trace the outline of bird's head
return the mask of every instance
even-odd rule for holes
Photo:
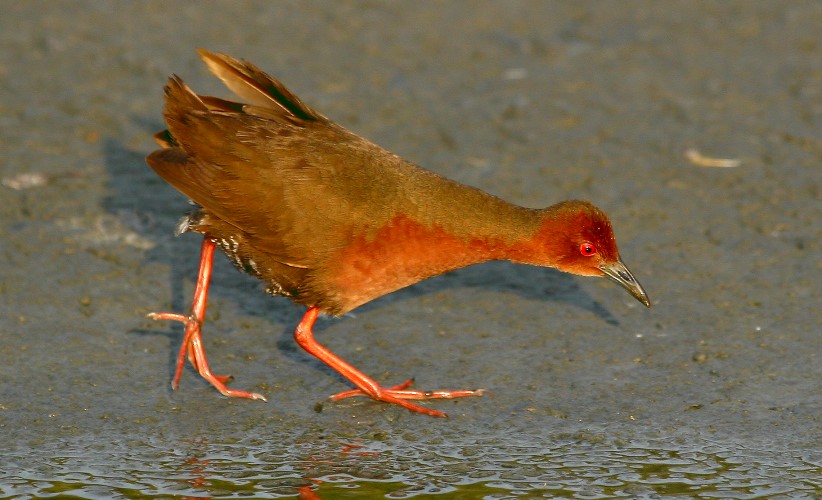
[[[617,283],[647,307],[651,306],[649,298],[639,283],[621,260],[610,221],[603,211],[586,201],[572,200],[554,205],[543,210],[543,222],[536,238],[547,260],[545,264],[563,271],[575,274],[589,276],[604,276]]]

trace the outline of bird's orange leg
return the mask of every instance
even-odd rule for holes
[[[312,329],[320,310],[317,307],[310,307],[296,329],[294,335],[295,339],[300,346],[335,370],[355,385],[359,389],[341,393],[330,397],[334,401],[348,397],[360,395],[368,396],[376,400],[396,404],[412,411],[438,417],[447,417],[446,413],[412,404],[405,400],[412,399],[443,399],[482,395],[483,390],[431,391],[410,390],[406,389],[413,383],[413,379],[394,387],[385,388],[340,358],[315,340]]]
[[[236,397],[267,401],[265,397],[256,393],[230,389],[225,385],[233,378],[229,376],[221,376],[213,374],[209,368],[203,343],[201,330],[205,317],[209,285],[213,264],[214,251],[216,244],[206,236],[201,247],[200,267],[191,308],[191,314],[187,316],[176,313],[148,313],[148,317],[155,320],[168,320],[181,322],[186,326],[183,341],[177,359],[175,375],[172,382],[172,389],[177,390],[185,362],[186,356],[201,376],[209,382],[222,394],[228,397]]]

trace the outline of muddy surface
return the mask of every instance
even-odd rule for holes
[[[822,173],[822,4],[816,2],[610,3],[334,3],[48,2],[4,2],[0,25],[0,402],[0,496],[157,497],[372,496],[404,497],[427,493],[453,497],[690,495],[746,498],[779,494],[822,495],[821,377]],[[235,375],[234,387],[265,393],[270,403],[227,400],[187,368],[179,392],[169,388],[182,328],[144,319],[150,310],[186,311],[192,291],[200,240],[194,235],[172,236],[175,222],[187,209],[186,200],[152,173],[143,160],[161,123],[162,86],[170,72],[178,73],[200,92],[228,96],[195,55],[199,46],[253,60],[329,117],[418,164],[526,206],[546,206],[564,198],[588,198],[610,213],[622,254],[655,303],[650,311],[609,282],[505,263],[491,263],[450,273],[377,300],[340,319],[319,320],[317,337],[345,359],[388,385],[412,376],[423,389],[487,387],[485,398],[427,403],[450,414],[445,421],[362,399],[327,404],[323,398],[350,386],[296,346],[290,335],[304,310],[262,293],[260,284],[218,259],[204,337],[214,370]]]

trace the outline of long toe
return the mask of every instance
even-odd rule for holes
[[[333,395],[328,398],[332,401],[338,401],[347,398],[357,396],[363,396],[372,397],[369,394],[359,389],[353,389],[355,390],[344,391]],[[383,390],[390,391],[398,391],[406,389],[411,386],[415,382],[414,378],[411,378],[398,385],[394,386],[385,389]]]
[[[259,393],[230,389],[223,385],[222,387],[215,385],[215,388],[222,394],[227,397],[240,398],[250,399],[255,400],[260,400],[266,402],[268,401],[267,398],[260,394]]]
[[[444,390],[434,391],[412,390],[406,389],[414,380],[410,380],[390,388],[383,388],[373,395],[358,389],[332,395],[329,399],[335,401],[354,396],[366,396],[378,401],[399,405],[411,411],[437,417],[447,417],[446,413],[417,405],[409,402],[408,400],[447,399],[466,397],[478,397],[483,395],[485,389],[469,390]]]

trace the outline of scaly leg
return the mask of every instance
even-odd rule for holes
[[[482,395],[483,390],[431,391],[410,390],[406,389],[413,383],[413,379],[394,387],[385,388],[340,358],[315,340],[312,329],[319,312],[318,307],[310,307],[296,329],[294,335],[295,339],[300,346],[335,370],[355,385],[359,389],[338,394],[329,398],[335,401],[347,397],[359,395],[364,395],[376,400],[396,404],[415,412],[438,417],[447,417],[446,413],[412,404],[405,400],[412,399],[443,399]]]
[[[212,270],[214,253],[216,244],[206,236],[201,247],[200,267],[191,309],[191,314],[187,316],[176,313],[150,313],[146,316],[155,320],[168,320],[181,322],[186,326],[183,341],[177,359],[175,375],[172,382],[172,389],[177,390],[185,362],[186,356],[197,371],[220,392],[225,396],[267,401],[265,397],[257,393],[229,389],[225,384],[232,380],[232,376],[219,376],[212,373],[208,364],[202,339],[201,331],[205,316],[209,284]]]

